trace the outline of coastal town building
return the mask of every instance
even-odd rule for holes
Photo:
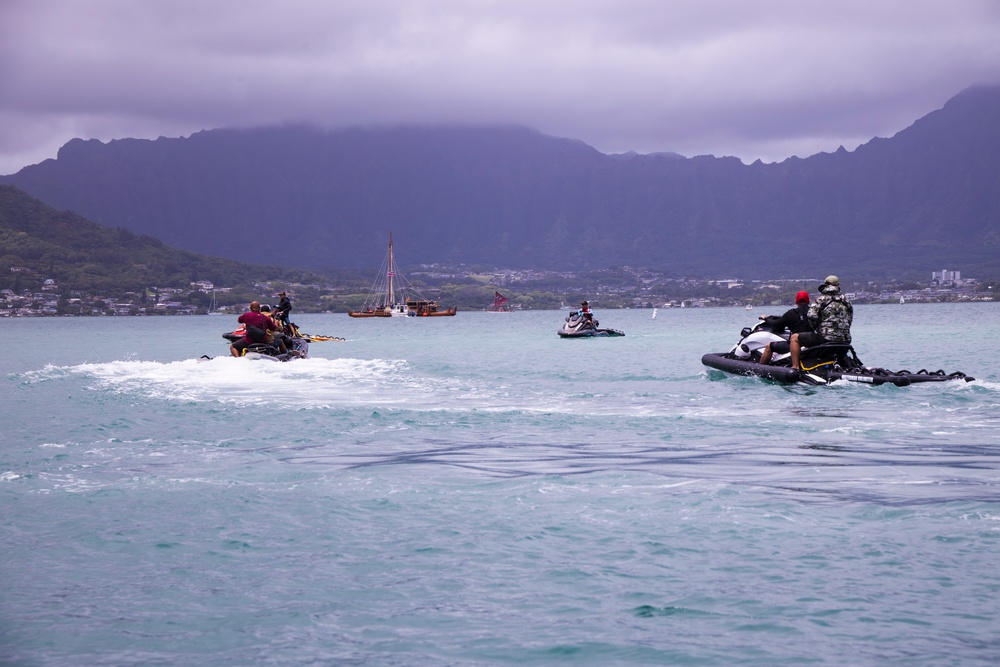
[[[951,271],[947,269],[943,269],[941,272],[932,272],[932,282],[937,284],[948,283],[958,283],[961,279],[961,271]]]
[[[787,304],[798,290],[814,290],[821,278],[746,280],[735,277],[712,279],[672,276],[659,271],[628,266],[579,272],[507,269],[473,270],[462,266],[425,266],[411,274],[423,280],[426,293],[457,302],[461,310],[481,310],[487,301],[477,296],[482,289],[492,298],[494,285],[511,290],[515,309],[558,309],[580,294],[603,308],[639,308],[764,306],[775,307]],[[264,281],[238,287],[219,287],[207,280],[191,281],[186,288],[149,286],[143,290],[109,294],[64,289],[54,280],[38,276],[34,289],[5,289],[0,292],[0,317],[191,315],[211,312],[237,313],[251,299],[276,295],[276,286]],[[963,276],[959,270],[932,271],[933,280],[925,282],[887,280],[852,284],[847,293],[856,304],[994,301],[992,286]],[[362,289],[368,289],[367,279],[362,287],[349,281],[323,285],[282,284],[295,303],[296,312],[346,312]],[[19,267],[11,267],[11,272],[23,274]]]

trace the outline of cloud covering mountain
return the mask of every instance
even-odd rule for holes
[[[673,270],[681,274],[786,276],[852,272],[875,276],[910,271],[923,274],[947,265],[967,271],[995,268],[1000,232],[1000,87],[971,88],[890,139],[874,139],[853,151],[842,150],[774,164],[744,164],[737,159],[670,155],[607,155],[579,141],[551,137],[522,127],[424,126],[322,130],[307,126],[204,131],[183,139],[70,141],[57,157],[2,179],[59,208],[70,209],[102,224],[154,236],[174,246],[218,256],[290,266],[362,268],[378,264],[389,232],[393,230],[402,262],[482,263],[500,266],[558,268],[628,264]]]
[[[184,0],[135,2],[131,0],[4,0],[0,12],[0,175],[54,156],[56,149],[74,137],[101,139],[177,137],[212,128],[306,123],[330,130],[362,125],[429,124],[522,125],[552,136],[578,138],[603,152],[675,152],[690,156],[709,154],[770,162],[847,147],[850,151],[874,136],[889,136],[970,85],[1000,83],[1000,12],[995,1],[841,0],[831,3],[790,0],[579,0],[574,2],[433,0],[334,2],[326,0]]]

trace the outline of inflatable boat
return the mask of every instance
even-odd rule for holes
[[[789,352],[774,354],[770,364],[760,364],[761,354],[765,346],[772,342],[787,341],[789,336],[776,334],[768,329],[764,321],[753,327],[745,327],[740,334],[740,339],[730,351],[703,355],[702,362],[705,366],[733,374],[759,377],[783,383],[800,383],[814,385],[824,385],[836,381],[854,382],[875,385],[891,384],[901,387],[916,383],[958,380],[971,381],[975,379],[961,372],[947,373],[943,370],[929,371],[925,369],[918,371],[901,370],[895,371],[864,365],[850,344],[829,343],[809,348],[802,348],[798,368],[791,367]]]

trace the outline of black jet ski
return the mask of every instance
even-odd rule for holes
[[[263,359],[275,361],[287,361],[308,358],[309,338],[300,335],[290,336],[285,336],[287,352],[282,353],[279,347],[265,343],[252,343],[245,348],[242,357],[256,359]],[[229,333],[224,333],[222,337],[232,343],[244,338],[244,328],[242,324],[237,330]],[[297,329],[292,325],[294,333],[298,334]]]
[[[801,350],[799,368],[791,368],[790,353],[774,354],[770,364],[765,365],[760,363],[761,354],[764,347],[771,342],[788,341],[789,334],[778,335],[772,332],[764,321],[753,327],[746,327],[740,333],[740,340],[729,352],[704,354],[701,363],[714,369],[741,375],[756,376],[784,383],[801,383],[813,385],[828,384],[838,380],[876,385],[891,384],[898,386],[907,386],[913,383],[958,380],[971,381],[975,379],[960,372],[947,373],[941,370],[933,371],[922,370],[915,372],[907,370],[892,371],[881,368],[864,366],[850,344],[830,343]]]
[[[605,328],[599,328],[599,322],[594,318],[590,312],[584,313],[576,311],[567,316],[564,326],[556,333],[563,338],[579,338],[608,337],[625,336],[624,332],[615,329]]]

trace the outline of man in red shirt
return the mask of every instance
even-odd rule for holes
[[[267,331],[277,331],[277,326],[269,316],[261,312],[261,307],[259,301],[250,302],[250,310],[239,316],[238,322],[245,325],[244,337],[230,345],[231,355],[237,357],[242,356],[243,352],[251,343],[266,343]],[[259,334],[255,330],[259,330]]]

